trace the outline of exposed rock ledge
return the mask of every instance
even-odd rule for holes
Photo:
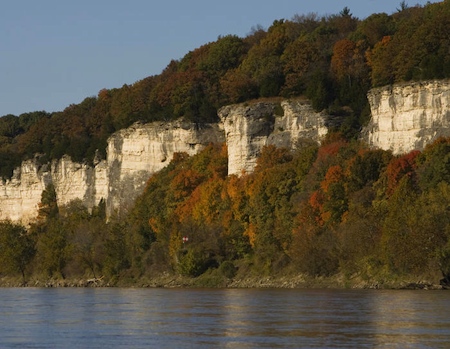
[[[186,152],[191,156],[210,143],[224,141],[223,132],[217,124],[204,124],[201,128],[194,124],[178,122],[167,123],[135,124],[129,128],[120,131],[111,136],[108,142],[107,159],[95,162],[94,166],[76,163],[66,156],[41,167],[36,159],[24,161],[15,171],[11,179],[0,183],[0,220],[6,219],[27,224],[36,219],[42,192],[50,182],[55,188],[58,205],[64,205],[74,200],[79,200],[89,209],[97,205],[101,199],[105,200],[108,214],[127,207],[142,192],[147,180],[152,174],[166,166],[172,158],[175,152]]]
[[[244,103],[236,105],[225,106],[219,110],[218,114],[223,125],[228,151],[228,174],[251,173],[256,165],[256,160],[260,154],[262,148],[266,145],[275,145],[279,147],[295,148],[299,139],[307,139],[319,142],[328,131],[325,125],[328,118],[327,114],[314,112],[309,102],[300,99],[295,100],[276,102],[259,102],[252,104]]]
[[[423,150],[426,145],[441,136],[450,136],[450,80],[441,81],[431,81],[400,84],[371,90],[368,95],[372,116],[370,123],[363,131],[362,137],[369,145],[386,150],[391,150],[395,154],[406,153],[414,149]]]
[[[263,145],[273,145],[294,148],[303,138],[319,142],[327,132],[327,126],[333,121],[327,114],[314,112],[309,102],[303,99],[252,102],[222,107],[218,112],[221,122],[217,124],[192,124],[179,121],[170,123],[156,122],[144,125],[138,123],[111,136],[108,143],[106,160],[98,161],[92,166],[72,162],[68,156],[41,167],[36,160],[24,161],[10,180],[0,182],[0,220],[8,219],[25,224],[32,222],[36,217],[42,192],[49,183],[54,183],[59,206],[77,199],[90,209],[104,199],[107,206],[107,214],[126,208],[142,192],[149,177],[167,165],[175,152],[185,152],[192,156],[211,142],[226,142],[228,149],[228,174],[252,173]],[[398,153],[404,153],[414,149],[423,149],[425,145],[440,136],[450,136],[450,82],[446,80],[415,83],[391,86],[372,90],[368,95],[373,117],[361,136],[369,145]]]
[[[72,162],[68,156],[41,167],[36,159],[25,161],[15,170],[12,179],[0,183],[0,220],[8,219],[26,224],[36,219],[38,208],[42,192],[48,183],[53,183],[59,206],[78,199],[89,209],[97,205],[102,198],[106,203],[107,214],[126,209],[143,190],[148,179],[152,174],[167,166],[176,152],[183,152],[193,155],[210,143],[218,143],[227,142],[229,155],[229,173],[251,172],[262,147],[268,144],[293,147],[300,138],[308,138],[317,141],[327,132],[324,115],[314,112],[308,101],[291,101],[257,103],[248,106],[244,104],[222,108],[219,113],[224,123],[212,124],[195,124],[179,121],[167,123],[163,122],[156,122],[148,124],[137,124],[113,134],[108,141],[106,160],[96,161],[94,166]],[[277,110],[281,115],[274,115]]]

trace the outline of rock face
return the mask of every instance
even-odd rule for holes
[[[390,86],[371,90],[368,95],[371,108],[372,118],[369,124],[363,131],[362,137],[369,145],[386,150],[391,150],[395,154],[405,153],[415,149],[421,150],[429,143],[441,136],[450,136],[450,81],[430,81]]]
[[[26,225],[36,219],[41,196],[43,191],[50,182],[54,184],[58,205],[62,206],[74,200],[80,200],[89,209],[99,204],[101,199],[105,200],[108,214],[124,209],[142,192],[148,178],[155,172],[161,169],[169,163],[175,152],[184,152],[193,155],[211,142],[224,142],[223,132],[218,125],[203,125],[202,129],[195,125],[178,122],[166,123],[136,124],[129,128],[118,132],[109,139],[106,160],[96,161],[94,166],[75,163],[68,156],[43,166],[39,165],[37,160],[29,160],[22,163],[21,167],[16,169],[11,179],[0,183],[0,220],[9,219]]]
[[[298,100],[249,103],[227,106],[219,110],[220,124],[201,125],[181,122],[142,124],[138,123],[111,136],[108,143],[106,160],[96,161],[93,166],[72,162],[68,156],[41,167],[36,159],[25,161],[15,170],[12,179],[0,182],[0,220],[8,219],[26,224],[36,219],[42,192],[49,183],[54,183],[59,206],[77,199],[90,209],[104,199],[108,214],[126,209],[143,190],[147,180],[152,174],[169,164],[175,152],[185,152],[192,156],[210,143],[226,142],[228,149],[228,174],[252,173],[256,164],[256,160],[264,146],[273,145],[294,148],[305,139],[319,142],[327,132],[327,126],[336,121],[323,113],[314,113],[308,100]],[[435,81],[375,89],[368,94],[372,115],[371,123],[363,130],[362,137],[369,145],[398,153],[422,148],[437,137],[450,135],[450,81]]]
[[[111,136],[108,143],[106,160],[96,161],[94,165],[74,163],[68,156],[43,166],[39,165],[37,160],[30,160],[23,162],[20,168],[16,169],[12,178],[0,184],[0,220],[8,219],[26,224],[36,219],[42,192],[50,182],[55,188],[58,205],[64,205],[74,200],[80,200],[89,209],[99,204],[100,200],[105,200],[107,215],[126,209],[143,190],[149,177],[169,164],[175,152],[184,152],[192,156],[210,143],[227,142],[229,157],[229,174],[239,174],[252,171],[263,146],[272,144],[278,146],[295,148],[299,140],[306,138],[319,142],[322,136],[326,134],[325,115],[313,111],[309,103],[304,100],[256,103],[249,106],[242,104],[222,108],[219,113],[222,123],[201,125],[181,122],[141,124],[138,123]]]
[[[73,163],[69,157],[64,157],[58,161],[54,161],[49,165],[40,166],[36,159],[24,161],[21,166],[15,170],[11,179],[0,183],[0,220],[8,219],[21,222],[27,224],[36,218],[38,209],[38,205],[41,200],[41,194],[48,184],[53,183],[57,196],[59,205],[64,205],[72,201],[77,199],[82,201],[84,205],[90,208],[99,203],[102,198],[106,198],[107,167],[105,161],[100,162],[94,167],[83,164]]]
[[[295,101],[269,102],[261,102],[250,105],[245,103],[236,105],[226,106],[220,109],[218,113],[224,128],[228,151],[228,174],[251,173],[256,165],[256,160],[265,145],[273,145],[281,147],[295,148],[299,140],[304,139],[318,141],[327,133],[326,122],[327,116],[321,113],[314,112],[309,102],[302,100]]]
[[[220,143],[224,142],[223,132],[219,125],[213,124],[200,125],[178,121],[179,122],[166,123],[136,124],[129,128],[120,131],[111,136],[108,142],[107,155],[108,178],[107,183],[106,205],[108,214],[125,208],[132,203],[137,196],[142,192],[149,177],[169,164],[175,152],[184,152],[190,155],[194,155],[210,143]]]

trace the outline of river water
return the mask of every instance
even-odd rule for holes
[[[144,289],[98,288],[5,288],[0,290],[0,348],[349,348],[450,348],[450,291],[344,290],[264,289]]]

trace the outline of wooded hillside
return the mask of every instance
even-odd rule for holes
[[[226,36],[192,51],[178,61],[172,61],[161,74],[118,89],[100,91],[98,97],[92,97],[59,113],[37,112],[0,118],[2,175],[7,176],[17,161],[41,152],[43,161],[69,153],[75,160],[92,159],[97,148],[103,151],[107,135],[137,120],[147,121],[184,117],[194,122],[215,121],[218,106],[265,96],[309,96],[317,108],[347,115],[341,128],[330,133],[320,146],[305,141],[295,150],[269,146],[264,148],[253,174],[227,176],[227,148],[221,144],[212,144],[195,156],[177,153],[169,165],[149,179],[145,191],[126,214],[106,220],[104,202],[90,212],[77,201],[63,207],[57,207],[54,187],[50,186],[43,192],[38,221],[28,229],[9,222],[0,223],[0,275],[44,280],[103,276],[111,284],[131,284],[163,274],[204,278],[205,285],[223,285],[235,277],[303,274],[313,277],[331,277],[339,274],[343,281],[356,279],[381,286],[402,277],[450,284],[450,139],[439,139],[423,150],[399,156],[387,151],[371,149],[351,137],[367,116],[366,92],[371,86],[415,79],[443,78],[450,76],[449,0],[423,7],[403,8],[393,15],[375,14],[360,22],[346,8],[338,15],[320,18],[314,15],[296,16],[291,20],[278,20],[266,31],[258,28],[245,38]]]
[[[42,163],[68,155],[75,161],[92,161],[98,149],[97,156],[104,157],[107,138],[114,132],[139,120],[145,122],[183,118],[197,123],[217,121],[217,109],[224,105],[262,97],[279,96],[288,97],[304,95],[311,99],[316,110],[326,109],[332,115],[345,116],[340,129],[347,139],[354,137],[361,125],[368,121],[369,111],[366,94],[371,87],[403,81],[450,77],[450,43],[448,32],[450,21],[450,2],[444,2],[409,8],[403,1],[396,13],[389,15],[384,13],[374,14],[363,20],[354,17],[349,8],[344,8],[339,14],[321,17],[315,14],[296,15],[290,20],[276,19],[268,30],[256,26],[245,38],[227,35],[193,50],[180,59],[171,61],[161,74],[118,88],[99,91],[98,96],[87,98],[79,104],[69,106],[63,111],[54,113],[32,112],[18,116],[7,115],[0,118],[0,177],[9,178],[21,161],[39,155]]]
[[[186,277],[201,277],[208,286],[224,285],[235,277],[261,277],[300,274],[312,277],[331,277],[337,275],[351,284],[353,279],[372,285],[382,286],[400,278],[450,284],[450,270],[450,139],[439,139],[421,152],[415,151],[402,156],[394,156],[388,151],[368,149],[364,144],[346,140],[334,133],[319,147],[308,143],[295,152],[271,146],[264,148],[254,173],[241,176],[227,176],[227,154],[225,146],[216,144],[191,157],[178,153],[169,165],[149,179],[146,189],[127,214],[106,221],[103,203],[90,213],[77,201],[63,207],[57,207],[54,189],[50,186],[43,192],[38,221],[27,231],[22,227],[8,222],[0,224],[0,275],[22,275],[25,280],[33,279],[44,280],[102,277],[112,284],[134,284],[162,275],[182,275]]]

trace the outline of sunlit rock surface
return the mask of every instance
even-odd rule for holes
[[[180,122],[156,122],[148,124],[137,123],[112,135],[108,141],[106,160],[95,160],[92,165],[75,163],[68,157],[41,166],[36,159],[24,161],[15,171],[11,179],[0,182],[0,220],[8,219],[26,224],[36,219],[43,191],[49,183],[53,183],[59,205],[64,205],[74,200],[80,200],[89,210],[104,199],[109,216],[118,211],[125,211],[142,192],[149,177],[169,164],[175,152],[184,152],[192,156],[211,143],[227,142],[228,156],[228,173],[239,175],[252,172],[263,147],[269,144],[294,149],[305,140],[319,143],[327,133],[328,128],[335,120],[324,113],[316,113],[306,99],[263,101],[226,106],[219,110],[220,123],[204,125]],[[414,149],[420,149],[440,136],[450,136],[450,81],[434,81],[399,85],[371,90],[368,95],[372,114],[371,122],[363,131],[361,137],[371,146],[393,151],[396,154],[408,152]]]
[[[108,214],[118,210],[126,209],[143,190],[147,181],[151,175],[168,165],[176,152],[184,152],[190,155],[194,155],[210,143],[224,143],[223,132],[217,124],[207,124],[201,125],[189,123],[178,122],[167,123],[158,122],[147,124],[136,124],[129,128],[120,131],[111,136],[108,142],[107,154],[108,174],[106,201]]]
[[[193,155],[210,143],[224,142],[222,131],[217,124],[201,126],[175,122],[167,123],[136,124],[129,128],[120,131],[111,136],[108,142],[107,155],[107,160],[95,161],[93,165],[76,163],[66,156],[59,160],[46,165],[40,166],[37,160],[24,161],[21,166],[15,170],[12,179],[0,182],[0,220],[9,220],[28,224],[36,219],[42,193],[48,184],[52,183],[55,188],[57,200],[59,206],[65,205],[74,200],[79,200],[89,209],[99,204],[100,200],[105,200],[108,215],[118,211],[125,210],[143,190],[148,179],[152,174],[161,169],[169,163],[175,152],[184,152]]]
[[[326,115],[314,112],[309,102],[304,100],[295,100],[293,101],[269,102],[259,102],[251,104],[246,103],[235,105],[226,106],[220,109],[218,113],[223,125],[228,151],[228,174],[251,173],[256,165],[256,160],[265,145],[275,145],[279,147],[295,148],[301,139],[307,139],[319,142],[327,132],[326,121]]]
[[[421,150],[428,144],[440,136],[450,136],[450,81],[428,81],[390,86],[371,90],[368,95],[372,117],[370,123],[363,131],[362,137],[369,145],[386,150],[391,150],[395,154],[406,153],[414,149]]]

